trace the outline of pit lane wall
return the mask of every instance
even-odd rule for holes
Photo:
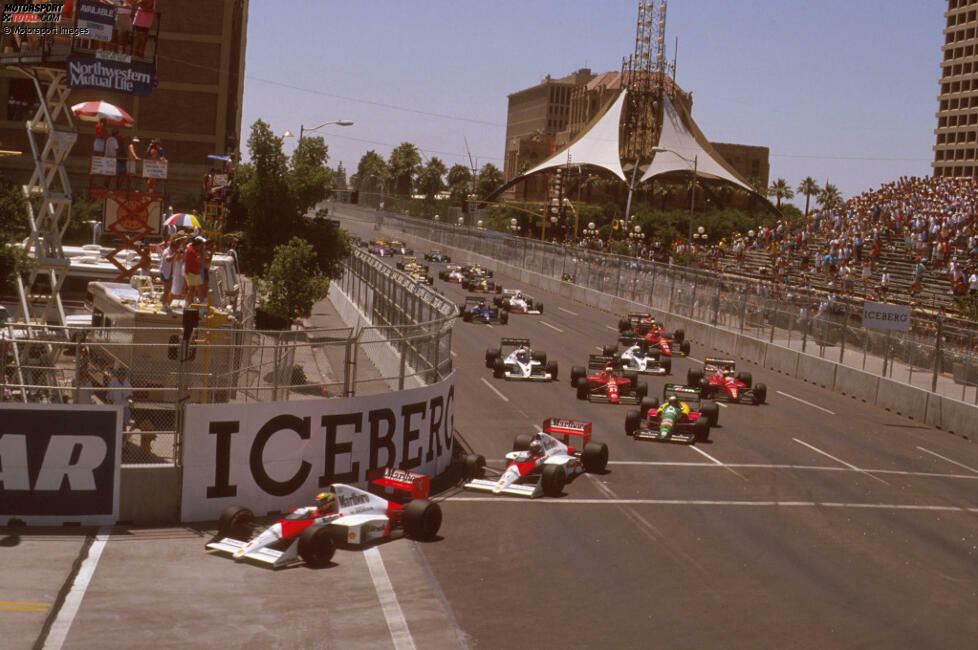
[[[465,259],[493,271],[516,275],[521,283],[546,290],[569,299],[616,314],[624,314],[629,311],[651,312],[666,319],[670,328],[684,328],[687,339],[696,344],[718,350],[723,353],[880,407],[913,420],[971,439],[978,437],[978,406],[920,388],[881,377],[861,370],[734,331],[720,329],[704,322],[660,309],[655,309],[641,302],[622,298],[513,265],[488,256],[432,240],[432,246],[441,249],[454,258]],[[405,227],[406,218],[387,215],[384,223],[388,231],[398,230],[422,238],[415,228]],[[374,218],[358,215],[359,219]],[[481,235],[472,241],[481,240]]]

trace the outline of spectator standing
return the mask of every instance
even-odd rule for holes
[[[185,282],[187,286],[186,292],[188,305],[195,302],[201,302],[200,291],[202,286],[201,267],[201,258],[202,238],[198,237],[194,237],[188,244],[185,252],[184,265],[184,270]]]
[[[120,366],[117,370],[114,377],[110,383],[107,395],[108,403],[123,407],[123,429],[128,430],[130,425],[131,417],[131,412],[129,401],[133,396],[133,387],[128,377],[128,373],[126,368]]]
[[[136,151],[136,145],[140,144],[140,139],[134,136],[130,140],[127,149],[127,174],[134,177],[137,173],[137,169],[136,162],[141,160]]]
[[[122,189],[123,182],[127,180],[127,172],[128,146],[124,142],[124,138],[119,135],[119,129],[112,129],[112,135],[116,140],[117,144],[115,156],[116,158],[116,178],[115,189]],[[108,145],[106,155],[109,156]]]
[[[119,152],[120,146],[118,135],[118,129],[113,129],[105,142],[104,153],[105,157],[114,159],[117,158]],[[106,180],[103,187],[107,189],[109,185],[110,178],[106,176]]]
[[[136,0],[132,26],[134,42],[133,54],[138,57],[144,57],[149,31],[152,25],[155,15],[155,8],[156,4],[155,0]]]
[[[95,135],[93,143],[93,152],[95,156],[104,156],[105,154],[107,130],[106,124],[104,119],[99,119],[95,127]]]
[[[171,293],[173,278],[173,259],[175,254],[172,241],[167,240],[160,256],[160,269],[159,274],[164,290],[161,300],[164,309],[169,310],[169,305],[171,298]]]
[[[180,234],[176,238],[171,245],[173,247],[172,264],[172,280],[171,299],[180,299],[184,297],[184,249],[187,239],[186,235]]]
[[[115,50],[122,53],[129,53],[131,42],[133,17],[132,16],[132,8],[133,0],[109,0],[110,4],[116,5],[116,19],[113,45]]]

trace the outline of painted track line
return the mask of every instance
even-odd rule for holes
[[[728,408],[728,405],[718,401],[713,402],[716,403],[718,407],[724,408]]]
[[[703,361],[688,355],[684,358],[686,358],[697,363],[701,364],[705,363]]]
[[[509,398],[503,394],[494,386],[483,377],[482,376],[481,381],[488,387],[498,396],[505,402],[510,402]]]
[[[694,445],[689,445],[690,448],[710,460],[717,465],[729,471],[746,482],[747,480],[745,477],[730,467],[726,465],[706,452]]]
[[[605,327],[608,329],[613,331],[617,333],[619,332],[618,328],[606,325]]]
[[[385,567],[378,547],[373,546],[366,549],[363,553],[365,559],[382,608],[383,614],[388,626],[395,649],[414,650],[416,646],[408,628],[407,624]]]
[[[711,462],[660,461],[609,461],[608,465],[622,466],[671,467],[696,469],[703,468],[730,467],[728,468],[770,470],[785,469],[796,471],[851,472],[869,472],[873,474],[880,474],[918,478],[929,478],[956,479],[970,481],[978,481],[978,476],[966,474],[953,474],[934,472],[921,472],[902,470],[876,469],[856,470],[847,467],[833,466],[817,466],[786,464],[730,463],[721,465]]]
[[[918,446],[916,448],[928,453],[948,462],[961,467],[977,474],[978,474],[978,469],[976,469],[953,460],[935,452],[925,448]]]
[[[849,468],[854,471],[862,473],[872,478],[885,484],[889,485],[886,481],[866,471],[823,451],[812,445],[796,438],[793,438],[794,441]]]
[[[49,649],[56,650],[61,648],[64,644],[68,633],[81,604],[88,586],[94,574],[103,550],[110,536],[110,527],[100,527],[76,576],[70,589],[57,613],[56,617],[49,630],[43,646],[45,650]]]
[[[563,333],[564,331],[544,321],[539,321],[542,325],[546,326],[560,333]]]
[[[457,357],[457,356],[456,352],[452,351],[451,352],[451,356],[453,357]]]
[[[574,316],[578,316],[579,314],[570,310],[561,307],[557,307],[557,309],[566,313]]]
[[[792,395],[785,393],[781,391],[775,391],[779,394],[822,411],[827,413],[831,415],[836,415],[836,413],[832,411]]]

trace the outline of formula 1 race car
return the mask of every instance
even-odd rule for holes
[[[626,317],[619,320],[619,331],[622,335],[622,339],[638,337],[648,340],[654,348],[658,348],[664,355],[672,357],[674,349],[678,346],[678,351],[682,356],[689,356],[691,347],[689,342],[685,340],[684,330],[680,329],[675,330],[671,339],[666,333],[663,327],[649,313],[629,312]]]
[[[507,289],[502,292],[503,295],[495,297],[493,301],[495,305],[512,313],[543,314],[543,304],[517,289]]]
[[[404,256],[401,261],[396,262],[395,265],[398,270],[407,271],[416,271],[420,270],[426,273],[430,270],[427,265],[418,264],[416,256]]]
[[[466,277],[475,278],[493,278],[493,272],[477,264],[475,265],[470,265],[461,267],[461,271]]]
[[[500,294],[503,288],[492,280],[479,276],[468,276],[463,278],[462,283],[462,289],[478,293],[489,293]]]
[[[767,387],[762,382],[752,386],[752,377],[750,372],[736,372],[736,362],[730,359],[706,358],[702,369],[694,368],[689,369],[687,373],[687,385],[698,387],[703,397],[715,399],[724,399],[731,402],[743,403],[745,402],[757,405],[762,404],[766,401]]]
[[[447,282],[462,283],[465,277],[462,271],[462,266],[455,264],[450,264],[444,269],[439,272],[439,279]]]
[[[459,306],[459,310],[462,316],[464,322],[484,323],[485,324],[497,323],[501,325],[507,325],[509,318],[508,312],[503,311],[486,303],[486,299],[481,296],[467,296],[464,303]]]
[[[630,337],[621,337],[619,341],[622,349],[615,345],[604,346],[603,350],[604,356],[613,356],[621,361],[622,369],[634,371],[640,374],[649,374],[662,375],[671,374],[672,364],[672,359],[668,357],[663,358],[660,350],[651,348],[651,344],[645,339]]]
[[[368,252],[375,255],[379,257],[392,256],[393,254],[390,249],[383,245],[380,245],[375,242],[370,244],[368,248]]]
[[[389,247],[395,255],[414,256],[414,251],[406,246],[403,242],[397,239],[391,239],[389,243]]]
[[[570,377],[571,385],[575,387],[577,399],[618,404],[639,404],[648,391],[646,382],[639,382],[637,373],[633,371],[622,371],[621,362],[613,357],[600,355],[590,355],[587,367],[577,366],[572,367]]]
[[[664,399],[661,406],[656,398],[643,398],[639,411],[631,411],[626,414],[625,425],[625,433],[635,439],[641,439],[692,444],[708,441],[711,427],[716,425],[718,418],[718,406],[711,402],[701,402],[698,389],[675,384],[666,384],[663,393]]]
[[[522,338],[502,338],[498,348],[487,348],[485,356],[486,367],[492,370],[494,378],[502,378],[516,380],[547,381],[558,380],[558,362],[553,360],[548,362],[546,353],[532,350],[529,339]]]
[[[446,254],[439,250],[433,250],[424,254],[424,260],[436,263],[447,263],[451,262],[451,258]]]
[[[432,285],[434,284],[434,280],[425,269],[406,271],[407,275],[413,280],[417,282]]]
[[[375,540],[391,536],[392,529],[402,529],[407,536],[423,540],[433,540],[441,524],[442,514],[439,505],[426,499],[430,482],[430,477],[401,470],[388,469],[371,481],[371,488],[390,489],[405,495],[407,499],[391,500],[346,484],[332,484],[317,496],[317,505],[294,509],[282,519],[266,528],[255,525],[252,511],[240,506],[230,506],[220,516],[217,534],[205,548],[229,554],[234,560],[254,560],[278,568],[304,561],[307,565],[318,567],[328,565],[338,544],[362,545]]]
[[[521,434],[515,437],[512,451],[506,454],[509,465],[503,472],[485,467],[485,460],[482,456],[470,455],[465,458],[465,474],[470,480],[464,484],[465,488],[501,494],[533,498],[543,495],[554,497],[559,496],[567,482],[584,472],[600,473],[605,470],[608,459],[607,444],[591,442],[591,423],[563,419],[549,418],[543,422],[542,431],[533,435]],[[499,475],[497,481],[484,478],[486,471]]]

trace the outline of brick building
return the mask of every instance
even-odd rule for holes
[[[939,108],[937,114],[936,143],[934,147],[934,160],[931,164],[934,176],[973,177],[978,173],[978,94],[978,0],[948,0],[948,7],[945,13],[944,42],[942,46],[943,59],[941,65]]]

